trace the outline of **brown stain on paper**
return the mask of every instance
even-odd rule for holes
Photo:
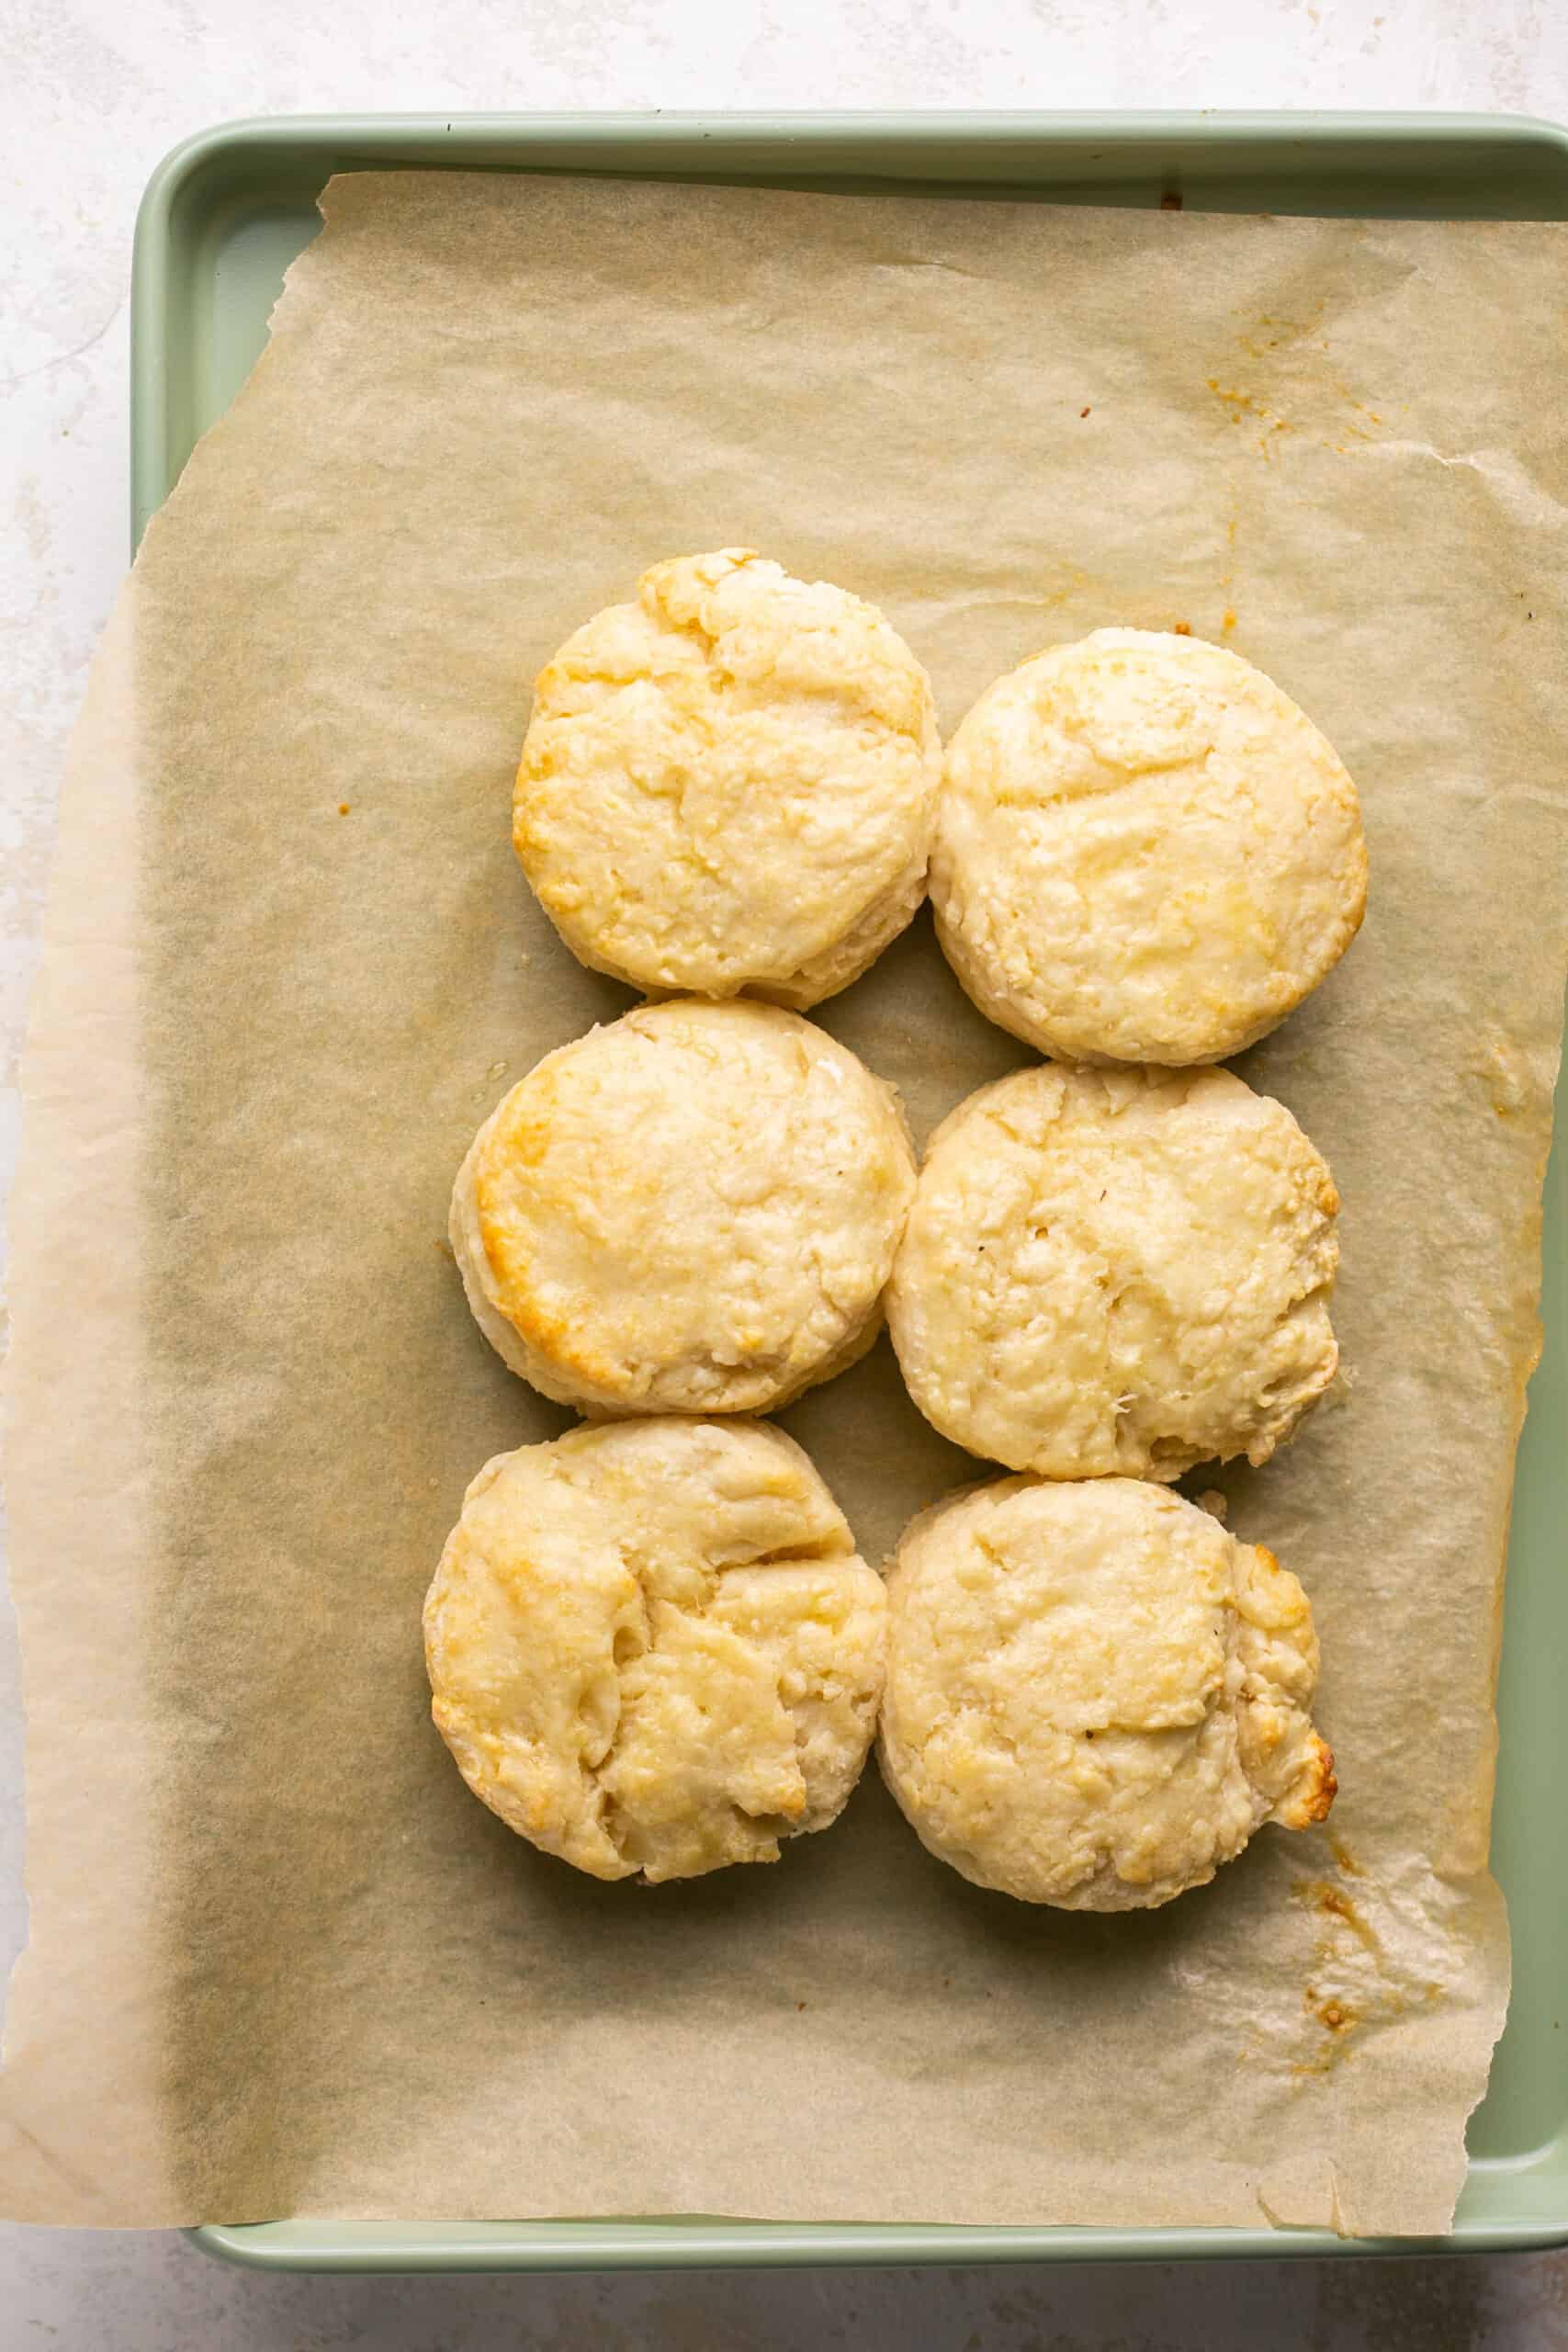
[[[1328,1879],[1302,1877],[1292,1883],[1292,1900],[1317,1915],[1312,1976],[1303,1987],[1303,2007],[1327,2036],[1308,2057],[1292,2065],[1292,2075],[1300,2080],[1325,2075],[1350,2052],[1358,2029],[1370,2021],[1401,2016],[1408,2006],[1404,1995],[1385,1981],[1383,1944],[1375,1928],[1344,1887]],[[1342,1983],[1347,1964],[1357,1965],[1357,1956],[1346,1943],[1347,1933],[1371,1960],[1375,1989],[1370,2004],[1363,1994],[1359,2007],[1350,1999]],[[1328,1841],[1337,1866],[1343,1874],[1359,1878],[1365,1873],[1339,1838]],[[1339,1982],[1321,1983],[1324,1976]]]
[[[1235,337],[1236,348],[1247,367],[1231,366],[1204,379],[1206,389],[1224,405],[1233,424],[1255,427],[1252,447],[1268,461],[1283,437],[1301,433],[1310,443],[1341,456],[1350,454],[1354,444],[1374,441],[1384,422],[1381,413],[1359,397],[1348,383],[1322,366],[1331,346],[1320,330],[1327,302],[1324,297],[1301,319],[1267,313]],[[1339,412],[1329,429],[1305,423],[1303,411],[1321,413],[1325,394]],[[1304,399],[1292,397],[1298,388]]]
[[[1295,1901],[1317,1909],[1325,1918],[1343,1923],[1370,1952],[1381,1959],[1382,1947],[1375,1930],[1342,1889],[1326,1880],[1302,1879],[1295,1882],[1292,1891]]]

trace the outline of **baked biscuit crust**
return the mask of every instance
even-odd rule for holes
[[[915,1184],[913,1154],[897,1096],[845,1047],[797,1014],[748,1001],[676,1000],[642,1007],[550,1054],[506,1096],[477,1135],[455,1185],[449,1234],[470,1305],[486,1336],[512,1368],[554,1399],[600,1413],[751,1412],[773,1408],[843,1368],[870,1346],[882,1322],[882,1296]]]
[[[424,1604],[424,1633],[434,1721],[471,1790],[519,1835],[597,1878],[660,1881],[778,1857],[782,1839],[828,1826],[847,1802],[867,1756],[883,1680],[886,1603],[882,1580],[857,1555],[844,1518],[803,1451],[780,1431],[756,1423],[660,1419],[588,1428],[492,1459],[471,1483]]]
[[[929,883],[942,946],[963,986],[987,1017],[1054,1058],[1189,1066],[1229,1057],[1273,1028],[1324,978],[1352,940],[1364,914],[1368,867],[1356,789],[1333,747],[1273,681],[1229,650],[1194,638],[1111,628],[1035,657],[993,684],[966,715],[949,744]]]
[[[891,1335],[910,1395],[936,1429],[976,1454],[1057,1479],[1127,1474],[1169,1482],[1200,1462],[1245,1454],[1256,1465],[1267,1461],[1331,1383],[1338,1360],[1328,1308],[1337,1263],[1337,1193],[1327,1168],[1287,1110],[1225,1070],[1109,1070],[1040,1065],[992,1083],[961,1103],[931,1137],[886,1297]]]
[[[875,607],[828,582],[804,583],[750,550],[733,548],[658,563],[640,579],[637,602],[607,608],[575,632],[539,675],[514,793],[513,846],[547,913],[579,960],[649,992],[750,993],[801,1009],[849,985],[909,921],[922,899],[942,758],[930,682],[910,650]]]
[[[927,1847],[969,1879],[1027,1901],[1101,1912],[1157,1905],[1210,1879],[1266,1821],[1301,1828],[1325,1817],[1336,1790],[1332,1754],[1309,1720],[1319,1655],[1309,1606],[1299,1584],[1265,1548],[1238,1543],[1207,1513],[1159,1487],[1117,1477],[1066,1485],[1012,1477],[953,1497],[911,1523],[889,1573],[888,1672],[879,1735],[881,1767],[894,1797]]]

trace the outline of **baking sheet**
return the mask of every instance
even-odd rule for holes
[[[19,1227],[9,1479],[30,1701],[33,1943],[17,1981],[0,2132],[0,2195],[18,2214],[92,2221],[705,2211],[830,2220],[1314,2223],[1379,2233],[1442,2228],[1506,1995],[1506,1927],[1484,1862],[1497,1598],[1513,1443],[1534,1343],[1539,1212],[1563,978],[1562,443],[1553,417],[1562,232],[1534,224],[1313,223],[589,183],[368,174],[333,183],[327,234],[295,270],[266,358],[148,536],[78,735],[34,1053]],[[1325,1647],[1321,1711],[1346,1790],[1324,1836],[1266,1835],[1211,1888],[1146,1919],[1065,1919],[973,1891],[922,1854],[870,1781],[838,1828],[766,1870],[653,1892],[596,1887],[524,1849],[468,1798],[424,1719],[417,1602],[467,1477],[490,1451],[563,1425],[493,1360],[468,1322],[441,1240],[449,1176],[478,1119],[536,1054],[627,1001],[558,949],[511,864],[506,792],[534,670],[570,628],[661,553],[742,540],[882,601],[931,666],[948,724],[998,669],[1105,620],[1194,628],[1261,661],[1327,729],[1362,785],[1374,869],[1368,931],[1324,991],[1242,1067],[1302,1116],[1346,1193],[1342,1391],[1276,1464],[1227,1480],[1239,1529],[1270,1542],[1312,1589]],[[904,1089],[919,1127],[1023,1055],[967,1009],[921,925],[822,1017]],[[968,1464],[918,1422],[885,1351],[789,1414],[874,1555]]]

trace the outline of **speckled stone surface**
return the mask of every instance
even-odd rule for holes
[[[231,116],[344,109],[904,107],[1480,108],[1568,118],[1568,10],[1556,0],[470,0],[460,6],[392,6],[379,0],[4,0],[0,186],[6,261],[0,355],[0,470],[7,525],[0,537],[0,1193],[8,1192],[17,1123],[16,1076],[51,841],[61,753],[126,556],[127,287],[135,203],[158,157],[189,131]],[[0,2352],[47,2344],[94,2352],[378,2346],[378,2352],[489,2352],[489,2347],[939,2347],[987,2352],[1568,2352],[1568,2256],[1440,2260],[496,2280],[275,2278],[219,2268],[175,2236],[57,2233],[0,2226]],[[0,1966],[22,1940],[20,1744],[14,1634],[0,1612]]]

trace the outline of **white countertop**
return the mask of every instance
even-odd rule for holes
[[[1516,111],[1568,120],[1568,9],[1547,0],[468,0],[461,6],[303,0],[13,0],[5,10],[5,328],[0,342],[0,471],[10,525],[0,542],[0,1192],[8,1191],[17,1121],[17,1069],[50,853],[61,754],[127,555],[128,294],[131,230],[141,187],[163,153],[194,130],[236,116],[353,110],[844,107],[1341,107]],[[1568,2256],[1452,2261],[1107,2266],[1010,2270],[479,2280],[277,2279],[217,2267],[175,2235],[54,2233],[0,2225],[0,2352],[51,2342],[71,2352],[370,2346],[386,2352],[472,2352],[489,2346],[937,2346],[1122,2352],[1344,2352],[1568,2346]],[[13,1627],[0,1611],[0,1967],[23,1938],[20,1741]]]

